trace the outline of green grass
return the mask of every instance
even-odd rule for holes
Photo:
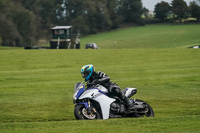
[[[25,48],[23,47],[10,47],[4,46],[0,46],[0,50],[21,50]]]
[[[0,132],[5,133],[27,133],[38,132],[44,133],[55,132],[68,132],[73,133],[78,132],[82,133],[91,132],[107,132],[111,133],[120,132],[126,133],[139,132],[176,132],[184,133],[190,132],[197,133],[200,129],[200,66],[200,50],[185,48],[191,44],[198,43],[199,38],[192,36],[189,37],[194,39],[189,42],[179,43],[176,47],[172,47],[169,42],[169,47],[165,46],[161,47],[157,43],[163,39],[158,35],[159,40],[155,40],[155,46],[150,46],[146,49],[138,47],[134,44],[134,47],[130,46],[130,49],[125,49],[119,45],[116,49],[112,49],[106,45],[99,43],[103,49],[95,50],[23,50],[19,49],[13,50],[8,49],[0,50]],[[80,68],[86,64],[94,64],[97,70],[103,71],[111,77],[112,81],[118,83],[122,89],[126,87],[137,87],[138,91],[134,98],[140,99],[146,101],[153,107],[155,114],[155,118],[127,118],[103,120],[85,121],[76,121],[73,112],[74,107],[72,100],[74,84],[81,81]],[[111,34],[116,37],[119,33],[117,30],[115,36],[113,32],[88,37],[82,40],[86,41],[94,38],[98,41],[109,40],[106,35]],[[154,26],[140,27],[135,29],[146,31],[142,34],[147,34],[149,28]],[[127,38],[128,34],[123,37]],[[191,29],[192,27],[197,25],[191,25]],[[125,34],[126,30],[122,30]]]
[[[81,39],[82,48],[84,48],[84,45],[89,42],[94,42],[102,49],[111,49],[115,48],[119,49],[124,48],[128,49],[133,48],[173,48],[182,47],[193,46],[194,43],[200,43],[200,37],[199,39],[200,29],[200,25],[146,25],[148,26],[140,27],[132,27],[124,29],[103,33],[96,35],[92,35]]]
[[[195,132],[199,130],[200,118],[200,93],[199,89],[200,85],[200,64],[199,60],[200,56],[200,51],[197,49],[148,49],[124,50],[121,49],[117,50],[89,50],[74,50],[2,50],[0,53],[1,58],[0,61],[0,80],[1,84],[0,89],[0,127],[3,132],[65,132],[84,132],[96,130],[95,132],[114,132],[118,131],[129,132],[135,131],[146,132]],[[123,119],[118,119],[91,121],[76,121],[73,115],[73,110],[74,106],[72,102],[73,88],[76,82],[81,81],[80,69],[83,65],[92,63],[96,66],[96,70],[102,70],[112,78],[113,82],[117,82],[123,89],[128,86],[138,88],[138,92],[135,97],[148,102],[153,108],[155,112],[155,118]]]
[[[165,133],[171,133],[173,132],[178,133],[178,132],[182,133],[186,132],[191,133],[197,133],[199,130],[199,117],[190,116],[186,116],[184,117],[179,117],[157,118],[149,118],[129,119],[131,118],[123,119],[113,119],[107,120],[85,121],[60,121],[42,122],[38,122],[16,123],[2,123],[1,126],[1,131],[4,133],[16,132],[23,133],[23,132],[27,133],[34,133],[38,132],[45,133],[67,133],[65,132],[74,133],[88,133],[92,132],[105,133],[114,133],[119,132],[123,133],[142,132],[148,133],[151,132],[156,133],[154,132]]]

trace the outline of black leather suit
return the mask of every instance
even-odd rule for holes
[[[111,95],[119,97],[119,98],[125,102],[128,107],[131,103],[129,99],[130,98],[128,98],[122,93],[120,88],[116,83],[112,83],[109,76],[108,76],[103,72],[99,71],[97,72],[93,72],[93,73],[87,83],[87,88],[91,88],[94,84],[99,84],[103,86],[108,89],[108,90]]]

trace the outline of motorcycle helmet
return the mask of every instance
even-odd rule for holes
[[[81,68],[81,73],[83,79],[84,77],[85,81],[88,81],[94,71],[94,66],[92,65],[86,65]]]

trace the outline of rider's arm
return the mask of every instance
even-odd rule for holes
[[[104,72],[98,71],[97,73],[99,78],[97,80],[98,83],[106,83],[110,81],[110,77],[105,74]]]

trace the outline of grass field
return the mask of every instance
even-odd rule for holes
[[[82,133],[95,132],[107,132],[112,133],[121,132],[125,133],[142,132],[176,132],[195,133],[200,131],[200,126],[200,50],[186,48],[190,43],[185,43],[173,48],[169,46],[171,48],[150,48],[125,49],[121,48],[115,49],[108,48],[97,50],[15,50],[11,50],[5,49],[0,51],[0,132],[5,133],[32,133],[39,132],[43,133],[56,132],[66,132],[73,133],[78,132]],[[146,101],[153,107],[155,114],[155,118],[135,118],[117,119],[86,121],[76,121],[73,112],[74,106],[72,100],[74,83],[81,81],[80,69],[84,64],[95,64],[96,70],[103,71],[110,76],[113,82],[117,82],[121,88],[130,87],[134,87],[138,88],[138,92],[134,98],[140,99]],[[194,39],[193,43],[198,43],[198,38]],[[100,39],[104,34],[98,35]],[[86,40],[90,38],[90,37],[84,39]]]
[[[89,42],[94,42],[102,49],[117,49],[144,48],[171,48],[184,47],[192,46],[197,43],[200,45],[200,40],[199,36],[200,32],[200,26],[198,25],[147,25],[149,26],[139,27],[131,27],[127,28],[100,34],[96,35],[92,35],[81,39],[82,48],[84,48],[84,45]]]

